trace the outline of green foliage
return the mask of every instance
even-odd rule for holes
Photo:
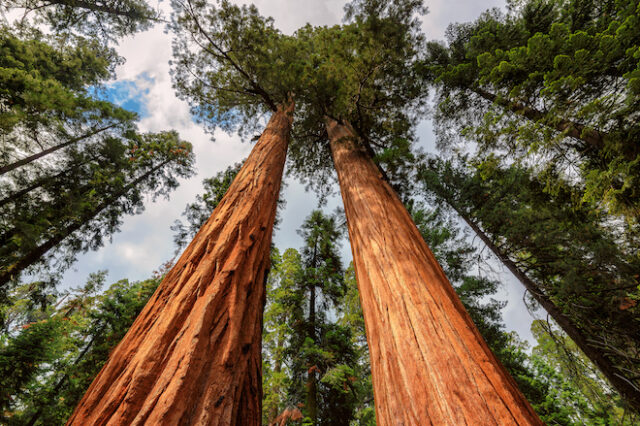
[[[0,130],[6,142],[2,161],[8,163],[8,154],[15,150],[32,149],[52,144],[46,138],[48,131],[59,138],[72,138],[81,135],[83,128],[98,128],[117,123],[125,132],[130,126],[135,114],[129,113],[108,103],[91,98],[86,91],[89,86],[94,86],[113,76],[113,69],[118,63],[114,50],[103,47],[94,41],[80,38],[65,38],[57,36],[45,36],[33,29],[21,35],[9,27],[3,26],[0,37],[0,97],[3,107],[0,112]]]
[[[568,337],[544,320],[536,320],[532,325],[532,331],[537,342],[532,351],[532,356],[539,371],[539,375],[549,383],[550,395],[553,399],[570,408],[570,416],[577,424],[594,425],[614,424],[619,425],[632,425],[638,423],[638,415],[625,409],[620,397],[610,388],[602,375]]]
[[[48,180],[38,191],[33,191],[3,207],[3,218],[1,222],[0,275],[3,284],[9,281],[16,281],[23,270],[46,272],[54,264],[58,275],[74,261],[78,252],[96,249],[101,246],[105,238],[117,231],[125,214],[135,214],[143,209],[143,195],[165,196],[178,185],[177,177],[189,176],[192,172],[191,144],[180,140],[175,132],[163,132],[155,134],[129,134],[126,141],[111,138],[83,154],[94,158],[57,179]]]
[[[26,307],[25,318],[34,315],[40,318],[37,322],[14,321],[11,328],[2,333],[0,340],[0,370],[3,374],[0,398],[0,421],[8,425],[30,424],[53,425],[64,424],[94,378],[106,361],[109,354],[120,341],[155,290],[161,279],[159,275],[151,279],[138,282],[120,281],[112,285],[103,294],[97,294],[104,281],[105,272],[91,276],[85,287],[61,294],[54,303],[41,310],[26,303],[18,304]]]
[[[361,352],[356,348],[350,326],[343,321],[336,322],[331,320],[344,296],[345,288],[344,273],[338,252],[338,240],[341,234],[335,219],[315,210],[305,221],[300,231],[305,244],[300,252],[293,249],[287,249],[281,257],[276,250],[273,255],[274,265],[268,281],[267,303],[264,320],[265,324],[263,370],[264,395],[263,405],[265,422],[269,422],[290,407],[300,409],[310,424],[347,424],[355,418],[361,390],[368,379],[357,374],[363,370],[360,361]]]
[[[41,365],[60,356],[56,338],[61,334],[63,324],[61,320],[45,320],[34,324],[25,324],[21,333],[13,339],[8,339],[4,336],[5,343],[0,354],[0,373],[2,373],[2,395],[0,395],[0,408],[5,410],[12,405],[13,400],[21,397],[26,384],[33,380]]]
[[[421,1],[406,1],[387,7],[375,2],[354,2],[348,9],[349,23],[329,27],[303,26],[292,36],[281,35],[274,27],[271,19],[260,16],[254,6],[236,6],[225,0],[219,0],[214,4],[193,0],[174,0],[173,30],[175,34],[173,72],[174,84],[180,97],[190,102],[194,116],[211,130],[218,127],[226,131],[239,130],[244,137],[257,130],[262,122],[256,118],[284,103],[293,95],[296,104],[293,137],[289,150],[290,172],[316,189],[327,190],[332,177],[330,153],[324,122],[326,116],[349,121],[365,140],[372,156],[397,147],[400,151],[414,140],[414,128],[418,118],[424,114],[426,95],[414,65],[423,41],[416,14],[422,11]]]
[[[94,39],[89,40],[73,35],[46,35],[24,26],[19,29],[3,26],[0,37],[0,134],[4,145],[0,157],[0,245],[0,303],[6,302],[9,281],[16,285],[23,270],[42,274],[43,287],[54,284],[60,275],[75,259],[77,253],[99,247],[105,238],[116,232],[124,215],[142,211],[143,195],[165,195],[177,186],[177,178],[190,176],[193,162],[190,144],[179,139],[177,133],[170,131],[142,134],[137,131],[135,122],[137,115],[95,97],[102,83],[113,76],[113,71],[119,60],[114,51]]]
[[[349,425],[373,426],[376,424],[369,352],[366,337],[363,313],[353,265],[352,264],[346,269],[344,279],[345,291],[338,308],[338,324],[348,329],[351,337],[351,342],[355,355],[356,363],[352,365],[353,373],[352,377],[359,378],[349,385],[356,396],[353,417]]]
[[[288,84],[296,76],[295,65],[285,60],[290,54],[290,48],[285,37],[274,28],[272,19],[260,16],[255,6],[236,6],[225,0],[218,0],[212,4],[199,0],[172,0],[174,10],[171,27],[175,35],[173,44],[174,56],[172,72],[174,84],[179,97],[190,102],[193,116],[211,130],[218,126],[227,132],[238,128],[245,136],[261,127],[261,122],[255,118],[269,111],[276,109],[276,105],[287,100],[289,89]]]
[[[419,13],[424,12],[421,1],[396,2],[392,5],[371,1],[349,3],[346,9],[348,22],[341,26],[315,28],[308,25],[298,30],[295,35],[299,43],[300,56],[307,61],[293,91],[296,95],[297,111],[293,132],[296,137],[290,148],[290,161],[295,175],[318,189],[328,184],[332,166],[324,126],[325,117],[349,122],[361,137],[371,157],[378,155],[392,165],[390,153],[406,155],[415,138],[414,130],[418,120],[424,114],[427,94],[418,76],[415,61],[424,41],[420,29]],[[392,167],[393,171],[400,171],[399,167]],[[402,178],[394,175],[394,180]]]
[[[471,167],[456,167],[452,163],[432,160],[420,173],[426,192],[449,205],[466,220],[476,224],[506,259],[511,261],[535,283],[537,293],[551,300],[600,354],[606,358],[623,377],[636,382],[639,326],[637,318],[637,305],[634,298],[637,291],[640,266],[634,241],[616,228],[604,227],[606,216],[591,206],[583,204],[577,209],[574,199],[574,193],[570,185],[560,186],[561,179],[554,177],[554,188],[552,193],[546,190],[545,182],[539,180],[531,170],[519,166],[503,167],[496,162],[486,161]]]
[[[153,22],[159,19],[159,14],[151,8],[146,0],[120,0],[116,1],[104,0],[5,0],[0,7],[0,13],[14,10],[22,13],[20,25],[44,24],[50,27],[53,32],[60,34],[70,34],[77,33],[94,38],[98,38],[107,42],[115,41],[119,38],[149,28]]]
[[[441,146],[454,147],[458,132],[477,143],[480,154],[497,154],[511,160],[537,166],[537,172],[554,171],[562,178],[574,180],[583,201],[635,221],[640,211],[639,182],[639,150],[636,142],[639,134],[640,100],[636,89],[639,64],[637,54],[640,44],[640,2],[633,0],[606,1],[563,0],[530,0],[512,3],[511,13],[505,15],[495,10],[486,12],[473,23],[452,25],[448,31],[448,46],[430,42],[425,61],[424,76],[439,86],[439,111],[437,115]]]
[[[264,315],[263,346],[263,423],[268,423],[275,419],[281,412],[294,403],[287,398],[286,391],[291,386],[291,376],[286,367],[285,353],[288,336],[292,334],[293,314],[291,307],[299,302],[295,289],[302,273],[302,262],[299,252],[294,249],[287,249],[281,256],[277,249],[272,249],[272,267],[267,282],[267,297]]]

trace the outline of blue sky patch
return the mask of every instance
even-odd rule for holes
[[[147,73],[142,73],[134,80],[120,80],[107,84],[101,89],[92,91],[94,95],[100,99],[111,102],[127,110],[135,112],[142,118],[149,116],[147,104],[147,97],[149,93],[149,88],[154,82],[154,78],[150,77]],[[147,87],[141,87],[139,84],[141,80],[148,84],[143,85]]]

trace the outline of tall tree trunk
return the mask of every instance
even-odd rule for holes
[[[83,227],[88,221],[97,216],[101,212],[142,182],[148,178],[151,174],[160,169],[170,162],[170,160],[166,160],[149,171],[125,186],[122,190],[108,198],[91,210],[87,212],[81,217],[64,228],[57,231],[46,241],[23,255],[5,269],[0,271],[0,288],[25,269],[40,259],[45,254],[60,243],[66,238]],[[11,231],[14,235],[17,232]],[[1,237],[5,239],[6,235]]]
[[[381,174],[347,122],[343,125],[327,117],[326,124],[346,213],[357,281],[361,297],[370,352],[377,421],[381,424],[433,425],[494,424],[542,425],[542,423],[513,380],[485,343],[402,203],[388,184],[381,179]]]
[[[446,201],[459,215],[483,242],[521,283],[554,320],[558,325],[574,342],[582,351],[600,370],[610,383],[635,410],[640,412],[640,391],[630,382],[621,373],[604,354],[601,348],[596,344],[591,344],[589,338],[575,324],[571,319],[567,317],[539,287],[536,283],[529,278],[506,254],[502,252],[469,216],[460,211],[451,202]]]
[[[261,421],[261,345],[262,317],[265,298],[265,277],[269,264],[271,238],[289,137],[293,107],[293,103],[285,107],[279,107],[223,199],[156,291],[92,384],[69,420],[68,425],[141,424],[259,425]]]
[[[69,140],[65,142],[46,149],[42,151],[10,164],[0,167],[0,175],[5,174],[17,168],[35,161],[47,155],[83,140],[116,126],[115,124],[114,124],[100,128],[95,129],[86,134]]]

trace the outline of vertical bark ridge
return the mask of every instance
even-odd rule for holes
[[[225,196],[163,281],[85,394],[67,425],[131,425],[152,424],[259,425],[261,420],[261,344],[262,316],[265,297],[264,279],[268,269],[271,238],[290,132],[293,108],[293,103],[278,108]]]
[[[380,173],[348,123],[341,124],[327,117],[326,123],[346,213],[357,281],[361,297],[370,352],[377,419],[380,425],[400,424],[409,425],[503,425],[507,424],[538,425],[542,423],[504,368],[487,346],[405,208],[388,183],[384,182]]]

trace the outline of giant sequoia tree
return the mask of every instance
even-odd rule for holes
[[[256,127],[255,113],[271,111],[272,115],[264,131],[221,202],[184,252],[91,386],[69,421],[70,424],[103,424],[111,421],[128,423],[193,422],[208,424],[259,424],[261,416],[261,329],[266,276],[269,265],[269,251],[281,179],[286,156],[293,111],[293,102],[286,91],[274,89],[276,72],[282,71],[278,61],[282,54],[275,42],[281,37],[268,20],[262,19],[254,8],[240,8],[223,1],[218,8],[200,2],[176,1],[172,25],[177,37],[174,45],[176,54],[175,83],[180,95],[192,102],[197,116],[211,120],[225,129]],[[240,96],[246,104],[239,103],[233,96]]]
[[[291,106],[289,110],[279,109],[273,115],[267,127],[221,202],[168,274],[95,380],[69,420],[69,424],[104,424],[118,422],[130,424],[191,422],[203,424],[259,424],[261,416],[260,342],[265,279],[269,264],[269,251],[280,183],[285,161],[291,117]]]
[[[357,278],[362,300],[370,351],[377,418],[383,424],[401,421],[409,423],[458,423],[472,421],[496,421],[538,424],[539,420],[512,380],[485,344],[401,202],[372,160],[376,145],[382,150],[412,139],[414,119],[419,116],[425,95],[411,76],[416,55],[422,40],[414,15],[421,7],[420,1],[393,5],[374,1],[353,3],[347,12],[352,22],[343,28],[319,29],[309,39],[315,68],[324,72],[309,83],[310,115],[306,120],[324,120],[345,206]],[[464,404],[455,403],[455,395],[464,399]],[[408,400],[417,402],[408,407],[404,402]],[[302,100],[302,88],[295,91]]]

